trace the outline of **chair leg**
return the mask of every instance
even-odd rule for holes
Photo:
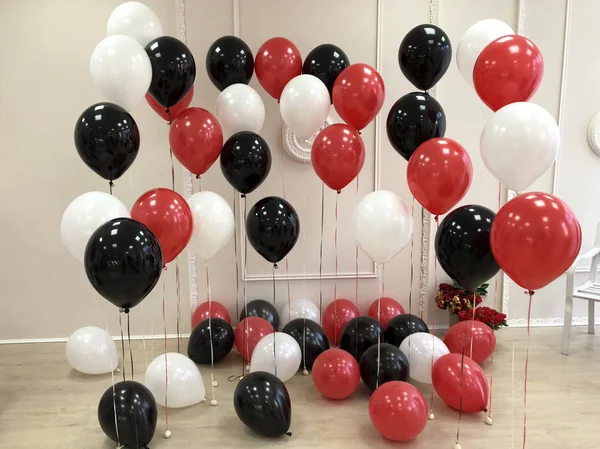
[[[570,339],[572,320],[573,293],[573,290],[568,288],[566,297],[564,318],[563,333],[561,353],[564,355],[569,355]]]
[[[588,334],[595,334],[595,301],[589,299],[588,304]]]

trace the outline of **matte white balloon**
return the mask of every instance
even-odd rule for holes
[[[442,340],[435,336],[429,333],[420,332],[412,334],[403,340],[400,346],[400,350],[405,354],[409,361],[410,371],[410,377],[419,382],[428,384],[432,384],[432,366],[438,359],[444,355],[449,354],[449,350]]]
[[[286,304],[281,310],[279,314],[280,318],[280,324],[281,328],[294,319],[303,318],[309,319],[319,324],[319,310],[318,306],[308,299],[295,299],[290,301],[290,304]]]
[[[146,94],[150,85],[152,77],[152,70],[149,58],[145,50],[137,41],[130,37],[122,35],[113,35],[105,38],[95,47],[90,60],[90,70],[93,81],[106,100],[114,103],[130,111]]]
[[[225,140],[237,132],[244,131],[251,131],[256,133],[260,132],[263,126],[265,118],[265,109],[264,104],[259,94],[251,87],[245,84],[240,83],[236,83],[223,90],[217,98],[216,102],[215,115],[222,128]]]
[[[265,336],[257,344],[252,354],[250,368],[250,372],[261,371],[269,372],[276,375],[281,380],[285,382],[293,377],[300,367],[302,357],[301,353],[301,349],[297,341],[289,335],[281,332],[277,332]],[[276,363],[274,357],[274,347],[275,345]],[[275,371],[275,363],[277,368]]]
[[[286,85],[280,98],[280,108],[282,119],[296,136],[305,139],[312,137],[323,127],[328,117],[330,109],[330,96],[326,86],[322,81],[313,75],[304,74],[295,77]]]
[[[118,356],[116,344],[112,338],[105,330],[98,327],[88,326],[76,330],[69,338],[66,345],[66,355],[69,365],[74,369],[83,373],[93,375],[110,373],[118,367]]]
[[[91,191],[83,194],[73,200],[66,209],[61,220],[61,236],[63,243],[74,257],[82,263],[84,258],[85,248],[92,234],[103,224],[115,218],[130,217],[129,210],[119,199],[112,195],[102,192]]]
[[[201,402],[205,397],[205,388],[202,376],[198,368],[194,362],[184,355],[177,353],[166,353],[167,363],[166,363],[168,374],[168,388],[166,388],[165,381],[165,354],[160,355],[151,362],[146,371],[144,383],[147,388],[151,391],[157,403],[165,407],[165,394],[167,395],[168,408],[181,408],[190,406]]]
[[[149,42],[156,38],[164,35],[160,21],[154,12],[146,5],[142,3],[133,1],[129,1],[121,4],[112,11],[107,23],[107,36],[118,35],[124,35],[133,38],[141,45],[145,47]]]
[[[550,113],[540,106],[529,102],[516,102],[508,105],[498,110],[485,126],[481,135],[480,144],[481,155],[486,166],[496,179],[512,190],[520,192],[526,189],[551,166],[557,157],[560,145],[560,133],[558,125]]]
[[[473,78],[474,67],[478,57],[484,48],[493,41],[501,37],[515,34],[513,30],[508,24],[496,19],[484,19],[474,24],[464,33],[459,42],[457,49],[456,59],[459,70],[464,79],[472,86],[474,85]]]
[[[208,191],[203,191],[194,194],[186,200],[189,205],[192,213],[194,224],[192,236],[190,243],[192,250],[197,257],[201,259],[208,260],[212,258],[226,246],[233,236],[235,225],[233,212],[226,200],[216,193]]]
[[[376,263],[384,263],[390,260],[403,249],[410,240],[413,230],[413,220],[409,209],[399,196],[390,191],[379,190],[367,194],[355,207],[352,218],[353,234],[358,246]]]

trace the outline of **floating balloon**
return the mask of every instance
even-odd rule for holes
[[[202,191],[194,194],[187,199],[187,204],[189,205],[193,219],[193,230],[190,243],[191,249],[199,259],[209,260],[225,248],[230,241],[234,233],[235,227],[234,215],[228,202],[219,195],[213,192],[207,191]]]
[[[199,364],[210,364],[219,362],[229,354],[234,344],[234,333],[232,327],[223,319],[212,317],[201,322],[193,329],[188,342],[188,355],[190,359]],[[212,338],[212,349],[211,346],[211,336]]]
[[[308,299],[293,299],[280,310],[279,315],[282,327],[291,321],[300,318],[305,318],[313,321],[319,324],[319,317],[320,315],[318,306]]]
[[[239,192],[244,195],[252,192],[265,180],[269,173],[271,168],[271,153],[268,144],[262,137],[255,133],[250,131],[241,131],[228,138],[223,147],[221,152],[220,161],[221,170],[227,181]]]
[[[175,105],[170,108],[166,108],[158,103],[152,96],[149,92],[145,96],[146,101],[155,112],[162,118],[167,122],[171,122],[180,115],[182,111],[183,111],[189,107],[192,101],[194,92],[194,87],[192,87],[184,97]]]
[[[266,335],[258,342],[252,354],[250,365],[250,371],[255,372],[260,371],[275,374],[281,381],[285,382],[292,378],[296,373],[301,365],[302,359],[302,353],[298,342],[291,336],[282,332],[277,332]]]
[[[341,349],[333,348],[322,352],[314,362],[312,370],[312,379],[315,386],[320,393],[325,397],[329,399],[344,399],[350,396],[357,388],[360,383],[360,374],[359,365],[355,358],[349,353]]]
[[[129,1],[121,4],[112,11],[107,23],[107,36],[118,35],[124,35],[135,39],[141,46],[145,46],[152,40],[164,34],[162,26],[156,14],[146,5],[142,3],[133,1]]]
[[[449,353],[448,349],[442,340],[432,334],[424,332],[418,332],[410,335],[401,342],[400,349],[407,357],[410,368],[410,377],[418,382],[426,384],[431,384],[432,380],[432,365],[441,357]]]
[[[464,354],[473,359],[476,363],[481,363],[491,356],[495,349],[496,345],[496,337],[492,328],[486,324],[479,321],[468,320],[457,323],[450,328],[444,338],[444,342],[451,353]],[[473,352],[471,354],[471,347]]]
[[[371,317],[364,316],[360,316],[351,320],[345,325],[340,338],[339,348],[345,350],[355,357],[357,361],[360,361],[362,356],[367,349],[372,346],[384,341],[384,333],[383,328],[379,322]]]
[[[385,337],[385,342],[392,344],[394,346],[399,347],[402,342],[410,335],[419,332],[430,332],[425,322],[418,317],[414,315],[406,313],[397,316],[391,319],[387,327],[384,335]]]
[[[363,383],[373,392],[384,383],[392,381],[401,381],[408,382],[409,378],[409,361],[403,352],[397,347],[387,343],[382,343],[379,347],[376,345],[372,346],[366,350],[360,360],[360,372]]]
[[[315,359],[323,352],[329,349],[329,343],[326,335],[323,329],[317,322],[308,319],[298,318],[287,323],[283,329],[283,333],[287,334],[296,340],[300,348],[302,356],[302,360],[301,367],[305,369],[312,369]]]
[[[268,40],[262,44],[257,53],[255,60],[255,65],[256,77],[261,85],[269,95],[278,101],[284,88],[289,81],[302,73],[302,60],[300,52],[296,46],[286,38],[280,37],[275,37]]]
[[[382,297],[375,300],[370,306],[368,310],[368,316],[377,319],[382,325],[384,329],[386,329],[391,319],[401,314],[405,313],[404,309],[400,303],[392,298],[388,297]]]
[[[119,361],[116,345],[111,336],[103,329],[92,326],[88,326],[79,329],[72,333],[67,342],[66,347],[66,355],[69,365],[74,369],[82,373],[93,375],[109,373],[117,369]]]
[[[237,83],[226,88],[221,92],[216,101],[215,114],[223,130],[224,134],[227,138],[241,131],[250,131],[254,133],[259,133],[263,126],[265,118],[265,108],[262,100],[258,93],[251,87],[245,84]]]
[[[248,317],[259,317],[264,319],[270,323],[277,332],[280,326],[280,317],[275,307],[272,303],[262,299],[256,299],[245,304],[240,313],[239,321],[241,321]]]
[[[320,79],[327,88],[331,98],[332,96],[333,88],[336,80],[340,73],[347,68],[350,64],[348,57],[342,49],[332,44],[322,44],[313,49],[306,57],[302,69],[302,73],[312,75]]]
[[[274,332],[273,326],[266,320],[262,318],[254,316],[250,316],[244,319],[241,319],[235,330],[235,346],[246,362],[250,362],[254,350],[259,341],[265,336]]]
[[[314,76],[303,74],[292,79],[285,87],[281,95],[280,102],[280,110],[282,119],[285,123],[297,137],[307,139],[315,135],[324,125],[328,117],[330,109],[330,97],[326,87],[321,80]]]
[[[192,317],[192,329],[196,327],[200,322],[210,317],[213,318],[218,318],[222,319],[231,325],[231,320],[230,315],[227,309],[224,305],[216,301],[212,300],[210,301],[206,301],[200,304],[194,311]]]
[[[252,52],[246,43],[238,37],[232,36],[223,36],[215,41],[210,47],[206,56],[206,68],[209,78],[214,85],[221,91],[232,85],[237,83],[248,84],[252,77],[254,70],[254,60]]]
[[[322,325],[331,344],[334,345],[339,345],[340,337],[345,326],[348,322],[354,318],[358,317],[360,313],[356,305],[352,302],[346,299],[336,299],[329,304],[325,309],[322,316]]]

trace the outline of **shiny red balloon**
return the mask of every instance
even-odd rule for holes
[[[487,45],[480,54],[474,66],[473,79],[476,92],[484,103],[495,112],[504,106],[517,102],[526,102],[535,94],[541,83],[544,71],[544,63],[542,55],[538,47],[531,40],[519,35],[507,35],[499,38]]]
[[[274,332],[273,326],[265,319],[258,317],[250,316],[241,321],[237,326],[235,332],[235,346],[246,362],[250,362],[252,354],[258,342],[265,336]]]
[[[262,87],[274,98],[279,100],[283,90],[287,83],[293,78],[302,74],[302,59],[299,49],[289,40],[282,37],[274,37],[262,44],[257,53],[255,59],[255,72],[258,80]]]
[[[325,128],[318,134],[313,143],[311,153],[311,160],[315,171],[319,177],[328,187],[339,192],[353,180],[357,177],[364,164],[365,158],[365,148],[363,140],[356,129],[344,124],[334,124]]]
[[[486,409],[488,398],[488,383],[487,378],[481,367],[471,358],[464,356],[464,363],[462,363],[463,355],[451,353],[443,356],[438,359],[433,366],[432,375],[433,386],[440,397],[448,406],[456,410],[461,410],[461,394],[462,396],[462,412],[473,413],[483,411]]]
[[[465,355],[471,358],[477,363],[481,363],[491,356],[496,346],[496,338],[493,329],[489,326],[479,321],[467,320],[458,323],[450,327],[443,340],[451,353],[462,354],[464,349]],[[471,345],[473,349],[473,354],[471,354]]]
[[[426,400],[422,393],[415,387],[407,382],[397,381],[391,381],[383,384],[375,390],[369,401],[369,414],[373,424],[383,437],[389,440],[399,442],[409,441],[417,437],[423,430],[428,420],[428,408]]]
[[[315,386],[320,393],[325,397],[331,399],[344,399],[350,396],[357,388],[360,382],[360,370],[359,365],[355,358],[348,352],[337,348],[332,348],[321,353],[315,360],[312,369],[312,379]]]
[[[184,167],[197,176],[204,174],[216,160],[219,156],[223,145],[223,135],[221,127],[216,118],[209,112],[202,108],[192,107],[181,112],[171,125],[169,132],[169,142],[174,155]]]
[[[331,344],[338,345],[339,343],[341,333],[345,325],[352,319],[359,316],[360,314],[358,309],[354,303],[346,299],[337,299],[330,303],[325,309],[322,315],[322,326]]]
[[[175,105],[170,108],[168,114],[166,108],[158,103],[150,93],[146,93],[145,98],[148,103],[155,112],[162,118],[166,121],[172,121],[179,116],[182,111],[188,108],[192,101],[194,92],[194,88],[193,85],[186,95]]]
[[[193,227],[193,219],[189,205],[181,195],[171,189],[163,188],[156,188],[145,193],[136,200],[131,210],[131,217],[147,226],[158,239],[163,253],[163,260],[165,265],[177,257],[187,245],[191,238]]]
[[[408,161],[407,172],[408,185],[412,194],[419,203],[433,215],[442,215],[451,210],[467,193],[473,178],[473,167],[468,152],[457,142],[448,138],[434,138],[426,141],[419,146]]]
[[[492,223],[490,238],[491,248],[496,261],[509,277],[522,287],[529,290],[537,290],[547,285],[565,272],[574,262],[581,248],[582,233],[580,225],[574,213],[567,204],[557,197],[547,193],[532,192],[519,195],[504,205],[497,214]]]
[[[226,307],[222,304],[214,300],[210,302],[206,301],[200,304],[194,311],[192,317],[192,330],[201,322],[210,317],[213,318],[219,318],[224,320],[231,325],[231,320],[230,315]]]
[[[368,310],[368,315],[373,318],[377,319],[385,329],[391,319],[398,315],[406,313],[404,309],[400,303],[394,299],[389,297],[381,297],[380,300],[376,299],[370,306]]]
[[[349,66],[340,73],[333,86],[332,97],[334,107],[341,119],[357,130],[362,130],[373,120],[380,111],[383,105],[385,97],[385,87],[384,82],[381,76],[372,66],[362,63],[357,63]]]

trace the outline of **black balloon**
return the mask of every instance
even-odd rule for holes
[[[359,362],[366,350],[370,347],[384,341],[384,331],[382,325],[374,318],[366,316],[360,316],[350,320],[345,326],[340,336],[339,348],[349,352]]]
[[[83,112],[77,121],[74,132],[74,142],[79,155],[85,164],[104,179],[111,181],[118,179],[132,164],[137,156],[140,144],[140,135],[138,127],[132,116],[124,108],[112,103],[105,102],[92,105]]]
[[[239,192],[245,195],[253,191],[265,180],[271,169],[271,153],[268,145],[266,141],[256,133],[249,131],[241,131],[228,138],[222,149],[220,157],[220,164],[222,172],[228,182]]]
[[[270,196],[260,200],[251,208],[246,220],[246,233],[253,248],[268,261],[275,264],[284,258],[292,249],[298,240],[300,229],[299,217],[290,203],[280,197]]]
[[[87,276],[90,282],[99,294],[118,307],[127,310],[139,304],[152,290],[160,278],[163,267],[163,257],[159,242],[153,233],[143,224],[130,218],[115,218],[100,226],[92,235],[86,247],[84,255],[84,264]]]
[[[393,381],[401,381],[408,382],[409,378],[409,360],[399,348],[388,343],[382,343],[378,351],[377,345],[372,346],[366,350],[360,360],[360,372],[363,383],[372,391],[386,382]],[[378,357],[380,361],[378,370]]]
[[[208,50],[206,58],[206,69],[211,82],[221,91],[233,84],[240,83],[249,84],[254,71],[254,60],[252,52],[247,44],[239,38],[234,36],[228,35],[220,38],[215,41]]]
[[[283,327],[283,332],[293,337],[298,343],[302,352],[302,361],[301,368],[312,369],[315,359],[323,352],[330,348],[327,337],[322,327],[317,323],[309,319],[299,318],[291,321]]]
[[[413,333],[422,332],[429,333],[429,330],[425,322],[415,315],[404,313],[391,319],[385,332],[385,341],[396,347],[399,347],[403,340]]]
[[[291,402],[289,394],[283,382],[271,373],[257,371],[248,374],[241,379],[234,392],[234,407],[237,415],[244,424],[257,433],[266,437],[280,437],[288,432],[291,422]]]
[[[429,90],[439,81],[446,72],[450,64],[452,56],[452,48],[449,38],[443,30],[433,24],[423,24],[415,27],[405,36],[401,43],[398,54],[399,65],[406,78],[417,88],[423,90]]]
[[[229,354],[234,344],[234,332],[230,324],[224,320],[219,318],[204,319],[193,329],[188,342],[188,355],[190,359],[199,364],[211,364],[211,333],[212,335],[212,356],[215,363],[219,362]]]
[[[393,148],[408,161],[417,147],[429,139],[444,136],[446,127],[446,119],[444,111],[438,101],[426,93],[420,92],[412,92],[401,97],[391,108],[387,118],[387,125],[386,129],[388,138]]]
[[[334,83],[341,72],[350,65],[349,59],[343,50],[332,44],[322,44],[313,49],[305,58],[302,70],[303,74],[309,74],[317,77],[325,84],[328,89],[331,98]]]
[[[442,221],[436,233],[435,242],[435,249],[437,258],[445,272],[465,289],[473,290],[493,277],[500,269],[492,253],[490,243],[490,232],[495,213],[485,207],[478,205],[465,205],[450,212]]]
[[[280,320],[279,313],[272,303],[262,299],[256,299],[247,303],[242,309],[239,319],[240,322],[248,316],[261,317],[270,323],[277,332],[279,330]]]
[[[98,420],[103,431],[110,439],[126,447],[134,449],[145,449],[154,436],[157,422],[157,407],[155,399],[149,389],[136,381],[123,381],[115,384],[107,389],[101,398],[98,407]]]

